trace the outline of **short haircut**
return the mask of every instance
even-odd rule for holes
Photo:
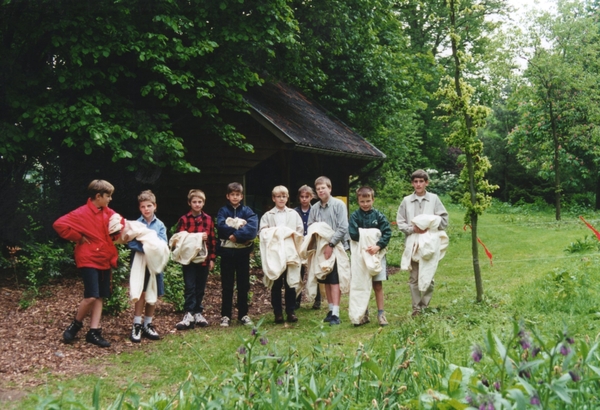
[[[154,194],[151,190],[144,190],[137,196],[138,203],[146,202],[146,201],[150,202],[155,205],[156,205],[156,198]]]
[[[95,179],[89,184],[87,189],[89,197],[93,200],[95,199],[97,194],[103,195],[106,194],[112,195],[114,191],[114,186],[107,181],[99,179]]]
[[[422,169],[418,169],[411,174],[411,181],[418,178],[424,179],[426,181],[430,180],[429,179],[428,173]]]
[[[319,176],[315,181],[315,188],[317,185],[324,184],[330,189],[332,188],[331,180],[328,177],[324,176]]]
[[[196,189],[191,189],[188,193],[188,204],[190,204],[192,199],[192,198],[197,197],[201,199],[202,199],[203,202],[206,202],[206,198],[205,194],[202,190]]]
[[[356,190],[356,194],[358,198],[363,197],[369,197],[373,199],[374,199],[375,193],[373,189],[371,187],[367,186],[362,186]]]
[[[237,182],[233,182],[227,185],[227,194],[234,192],[238,192],[242,194],[243,194],[243,185]]]
[[[272,196],[280,195],[284,194],[289,197],[289,193],[288,189],[284,186],[283,185],[279,185],[279,186],[274,187],[272,191]]]
[[[315,198],[315,194],[314,191],[310,186],[306,185],[302,185],[298,190],[298,196],[299,196],[303,193],[307,193],[312,197],[310,198]]]

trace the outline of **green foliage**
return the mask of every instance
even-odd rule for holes
[[[568,245],[565,249],[566,252],[571,253],[576,253],[595,250],[600,250],[599,241],[595,236],[591,236],[585,235],[583,239],[578,239]]]
[[[129,294],[129,290],[128,286],[130,273],[130,250],[125,246],[121,245],[117,245],[119,255],[117,268],[112,269],[112,291],[111,296],[103,300],[103,313],[111,315],[117,315],[127,309],[130,305]]]
[[[165,293],[163,297],[165,301],[173,305],[174,310],[179,312],[183,310],[185,300],[184,299],[184,293],[185,287],[181,265],[170,260],[164,271],[164,277]]]
[[[600,399],[597,394],[600,375],[600,357],[597,352],[598,343],[591,344],[588,340],[577,340],[565,330],[550,340],[545,339],[534,329],[526,329],[523,325],[513,323],[512,336],[503,341],[489,330],[485,335],[483,346],[474,345],[472,356],[478,376],[470,381],[468,400],[471,406],[481,408],[523,408],[568,409],[597,408],[600,404]]]
[[[29,225],[24,229],[25,239],[19,246],[8,247],[9,253],[8,258],[0,257],[0,267],[6,269],[14,274],[18,284],[23,283],[27,286],[27,290],[23,295],[21,302],[21,308],[27,308],[33,303],[39,294],[40,287],[49,283],[50,279],[60,276],[66,268],[73,266],[72,250],[70,245],[59,246],[50,241],[44,242],[38,242],[36,233],[43,228],[29,215]]]

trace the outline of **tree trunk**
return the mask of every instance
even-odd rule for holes
[[[476,301],[480,303],[483,299],[483,288],[481,276],[481,271],[479,263],[478,251],[479,251],[477,238],[478,216],[476,213],[471,213],[470,217],[471,225],[472,258],[476,288]],[[475,206],[477,199],[476,194],[474,169],[473,162],[473,158],[472,154],[468,153],[466,155],[469,178],[469,187],[471,203]]]
[[[554,148],[554,154],[553,163],[555,174],[555,219],[560,222],[561,218],[561,199],[562,187],[561,189],[559,154],[560,146],[557,128],[556,121],[553,110],[553,106],[552,101],[550,101],[549,108],[549,112]]]

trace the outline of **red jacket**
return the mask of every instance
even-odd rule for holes
[[[88,199],[87,204],[80,207],[61,217],[54,222],[53,227],[62,238],[75,242],[75,260],[78,268],[86,267],[106,270],[117,266],[118,252],[109,234],[108,229],[109,218],[116,212],[107,207],[99,209]],[[80,241],[83,235],[91,242],[81,244]]]

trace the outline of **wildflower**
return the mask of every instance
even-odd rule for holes
[[[496,381],[495,383],[494,381],[493,387],[498,391],[500,391],[501,387],[501,386],[500,382]]]
[[[267,345],[268,341],[269,340],[265,337],[262,337],[260,340],[261,345]]]
[[[240,355],[245,355],[247,352],[246,348],[244,346],[240,346],[237,351]]]
[[[581,380],[581,376],[574,370],[570,371],[569,370],[569,375],[570,375],[572,380],[575,382],[577,382]]]
[[[561,344],[560,353],[561,355],[566,356],[571,352],[570,348],[563,344],[562,346]]]
[[[532,350],[532,357],[535,357],[540,353],[541,349],[541,348],[536,346]]]
[[[278,378],[277,381],[277,385],[281,385],[279,386],[283,385],[283,381],[282,380]]]
[[[483,353],[479,345],[474,345],[472,348],[472,350],[471,357],[474,362],[480,362],[481,358],[482,360]]]
[[[484,386],[489,387],[489,382],[486,378],[482,378],[481,381]]]
[[[530,372],[527,370],[520,370],[519,373],[519,377],[524,378],[528,378],[528,380],[531,376]]]
[[[541,405],[541,402],[538,396],[537,395],[533,395],[530,400],[530,404],[533,405],[537,406]]]
[[[571,337],[567,337],[566,340],[569,344],[574,344],[575,342],[573,338]]]
[[[251,335],[254,336],[257,334],[257,329],[258,328],[254,327],[251,332]]]
[[[519,333],[520,338],[519,342],[523,350],[529,349],[531,347],[531,343],[528,335],[526,331],[521,330]]]

